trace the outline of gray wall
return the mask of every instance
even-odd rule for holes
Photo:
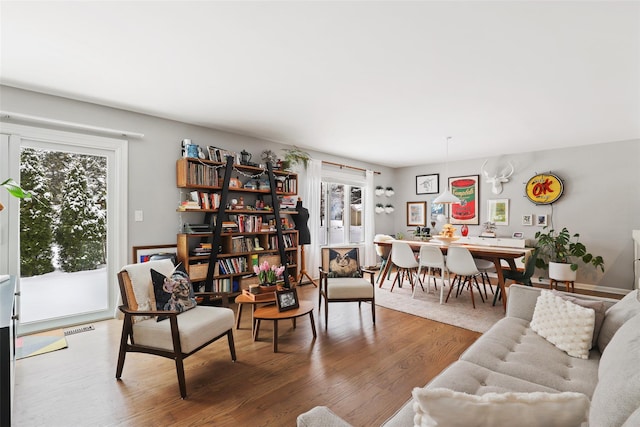
[[[554,229],[560,229],[566,226],[572,234],[580,233],[580,240],[593,255],[603,255],[605,262],[605,274],[583,265],[578,270],[578,282],[606,287],[633,289],[633,250],[631,230],[640,228],[640,140],[581,146],[573,148],[529,152],[525,154],[469,160],[449,163],[449,177],[480,174],[480,225],[487,220],[487,199],[509,198],[510,210],[509,226],[497,226],[497,236],[510,238],[515,231],[523,231],[526,239],[533,239],[536,232],[543,227],[521,225],[522,214],[547,214]],[[429,210],[435,195],[417,196],[415,190],[415,175],[440,173],[441,187],[447,183],[444,165],[424,165],[426,166],[398,169],[394,178],[397,204],[402,208],[396,211],[394,227],[396,231],[406,232],[406,201],[427,201]],[[525,183],[535,174],[550,171],[560,177],[564,183],[564,192],[562,197],[552,205],[535,205],[524,197]],[[515,166],[515,172],[508,183],[503,185],[503,192],[499,195],[491,194],[491,184],[486,183],[480,171],[482,163],[489,159],[488,169],[506,166],[509,161]],[[477,236],[481,231],[481,226],[470,226],[469,236]],[[536,277],[545,273],[538,270]]]
[[[640,229],[640,141],[635,140],[513,155],[490,159],[490,167],[510,161],[515,165],[515,172],[499,197],[491,195],[489,184],[482,182],[480,189],[480,204],[481,222],[486,220],[486,200],[490,198],[508,198],[510,202],[510,225],[498,228],[498,235],[509,236],[515,231],[523,231],[530,240],[538,228],[520,226],[521,214],[549,213],[556,228],[564,226],[581,234],[581,239],[593,253],[603,255],[607,267],[604,274],[585,267],[579,270],[578,282],[625,289],[632,289],[632,254],[631,229]],[[180,155],[180,140],[188,138],[201,145],[214,145],[239,151],[245,149],[258,158],[263,150],[269,148],[280,154],[284,145],[137,113],[4,86],[0,86],[0,106],[3,110],[102,127],[121,129],[143,133],[145,138],[129,140],[129,153],[128,246],[173,243],[180,226],[180,216],[175,210],[181,196],[175,186],[175,161]],[[376,214],[376,232],[388,234],[406,231],[406,201],[431,201],[435,196],[416,196],[415,191],[415,175],[440,173],[441,187],[446,183],[443,164],[394,169],[311,151],[314,158],[376,170],[375,185],[392,186],[396,192],[393,197],[375,197],[375,203],[393,204],[396,209],[394,214]],[[565,181],[565,194],[552,206],[536,206],[524,199],[524,184],[534,173],[552,171]],[[479,174],[483,159],[449,163],[449,176]],[[134,210],[144,210],[144,222],[134,222]],[[470,235],[478,235],[481,227],[471,226]],[[183,221],[190,221],[187,216],[200,214],[183,214]]]

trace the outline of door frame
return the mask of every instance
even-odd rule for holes
[[[128,141],[126,140],[73,132],[63,131],[9,123],[1,123],[0,133],[2,134],[0,155],[8,160],[0,162],[1,170],[8,170],[7,177],[12,177],[19,182],[20,151],[24,140],[27,147],[30,141],[50,146],[53,150],[57,146],[90,148],[108,152],[107,159],[108,205],[107,226],[107,258],[108,308],[104,311],[21,325],[18,319],[18,334],[24,334],[42,330],[106,319],[115,317],[119,298],[119,294],[116,276],[119,266],[125,265],[127,260],[127,237],[128,223],[127,219],[128,169]],[[0,215],[0,252],[8,255],[0,257],[0,270],[16,276],[19,290],[20,253],[19,226],[19,201],[8,197],[5,211],[9,215]],[[0,180],[4,180],[4,173],[0,173]],[[20,297],[17,301],[19,311]]]

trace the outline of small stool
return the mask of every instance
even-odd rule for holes
[[[558,283],[562,283],[565,285],[567,293],[568,292],[575,293],[574,285],[574,281],[561,281],[553,279],[550,279],[550,290],[554,288],[554,284],[557,291],[558,287]]]

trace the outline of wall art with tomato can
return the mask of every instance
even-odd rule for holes
[[[468,175],[470,176],[449,177],[449,188],[452,194],[460,199],[460,203],[451,203],[450,220],[450,224],[462,224],[479,225],[479,175]]]

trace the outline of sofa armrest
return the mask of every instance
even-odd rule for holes
[[[327,407],[325,406],[317,406],[297,417],[297,427],[352,427],[351,425],[342,419]]]

